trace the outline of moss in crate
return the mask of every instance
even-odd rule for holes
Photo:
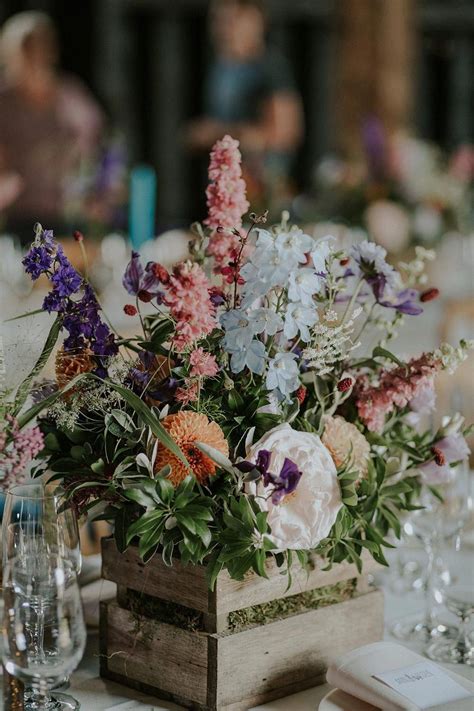
[[[188,631],[197,631],[203,629],[203,614],[197,611],[168,601],[163,600],[129,589],[127,591],[127,607],[134,617],[138,624],[143,616],[156,621],[172,625]]]
[[[303,612],[339,603],[354,597],[357,587],[357,579],[351,579],[328,586],[323,587],[231,612],[228,616],[226,633],[235,633],[251,627],[265,624]],[[127,607],[131,612],[136,624],[136,633],[147,633],[153,639],[153,634],[148,626],[146,630],[142,630],[143,618],[172,625],[188,631],[203,631],[203,615],[199,612],[172,602],[166,601],[129,589],[127,593]]]
[[[231,612],[228,617],[228,628],[229,632],[236,632],[254,626],[267,624],[267,623],[313,609],[316,609],[339,603],[354,597],[357,586],[357,579],[351,579],[335,584],[315,589],[284,598],[280,598],[272,601]]]

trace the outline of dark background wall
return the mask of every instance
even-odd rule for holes
[[[81,0],[80,4],[67,0],[0,0],[0,22],[21,9],[43,9],[53,17],[59,28],[64,69],[78,74],[93,90],[105,106],[112,122],[124,132],[131,161],[141,160],[155,164],[158,175],[158,211],[165,223],[187,222],[198,208],[194,187],[199,176],[200,165],[189,159],[182,147],[182,129],[188,119],[200,113],[201,88],[208,56],[206,17],[207,0]],[[435,141],[447,149],[473,139],[474,113],[474,3],[470,0],[417,0],[415,17],[417,39],[416,80],[414,124],[421,136]],[[343,0],[268,0],[270,42],[280,47],[290,59],[303,100],[306,117],[306,139],[297,162],[295,178],[301,188],[309,183],[314,165],[320,156],[335,147],[333,82],[335,67],[335,40],[337,29],[337,15]],[[372,0],[376,2],[394,2],[398,0]]]

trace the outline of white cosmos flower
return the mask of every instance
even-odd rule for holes
[[[259,451],[263,449],[270,451],[271,455],[269,470],[275,474],[281,471],[285,458],[289,458],[303,474],[294,492],[284,497],[280,503],[274,504],[271,500],[272,486],[265,487],[261,480],[249,485],[249,491],[257,496],[257,501],[261,509],[268,512],[267,520],[272,531],[269,537],[279,550],[313,550],[330,532],[342,504],[341,494],[335,465],[329,452],[315,433],[295,431],[289,424],[285,423],[272,429],[250,448],[246,459],[255,462]]]
[[[290,300],[295,302],[299,301],[305,306],[309,306],[313,305],[313,295],[321,291],[322,283],[322,278],[316,274],[313,268],[304,267],[295,270],[290,274],[289,281],[288,296]]]
[[[300,302],[295,302],[288,305],[285,318],[284,334],[288,340],[296,337],[299,333],[302,340],[306,343],[310,342],[310,337],[309,327],[313,326],[318,320],[318,313],[315,306],[309,307],[304,305]]]
[[[275,241],[275,245],[279,253],[291,267],[306,263],[307,259],[307,254],[310,253],[314,246],[314,239],[308,235],[303,233],[301,229],[293,229],[288,232],[283,232],[278,234]]]

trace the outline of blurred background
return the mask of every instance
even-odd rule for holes
[[[258,212],[268,208],[274,220],[287,208],[293,220],[315,235],[333,233],[345,247],[367,236],[383,245],[394,261],[414,259],[417,250],[436,249],[438,258],[430,260],[429,286],[440,288],[441,298],[428,307],[423,331],[409,320],[397,350],[409,354],[433,347],[440,341],[473,336],[474,309],[473,294],[474,235],[473,221],[474,129],[474,5],[472,0],[117,0],[82,0],[81,4],[55,0],[0,0],[0,293],[3,315],[18,313],[18,302],[33,308],[42,297],[22,273],[21,252],[33,237],[33,225],[37,220],[63,238],[69,257],[79,262],[81,255],[72,231],[81,229],[87,236],[91,278],[119,328],[123,305],[117,295],[130,246],[168,265],[186,255],[191,221],[204,219],[208,153],[215,140],[229,133],[240,140],[251,209]],[[441,410],[464,403],[467,416],[473,384],[472,360],[447,387]],[[24,351],[39,335],[18,330],[17,335]]]

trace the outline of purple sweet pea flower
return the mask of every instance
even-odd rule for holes
[[[382,306],[389,308],[394,308],[397,312],[408,315],[419,315],[424,311],[419,305],[419,295],[417,290],[407,288],[393,294],[393,296],[389,296],[382,294],[378,298],[376,294],[377,302]]]
[[[278,476],[269,471],[271,456],[271,452],[262,448],[258,453],[255,463],[247,461],[239,462],[236,466],[241,472],[248,473],[256,469],[263,478],[263,482],[266,487],[272,486],[273,490],[271,494],[271,499],[273,504],[278,505],[285,496],[293,492],[296,488],[302,475],[293,461],[288,458],[284,458],[284,463]]]
[[[285,459],[279,476],[276,476],[269,472],[264,477],[264,483],[267,487],[270,483],[274,488],[271,497],[272,503],[277,506],[285,496],[294,492],[298,485],[302,475],[294,462],[288,458]]]
[[[434,486],[452,481],[455,476],[455,472],[450,465],[465,460],[470,453],[470,449],[461,433],[456,433],[445,437],[434,444],[434,449],[443,455],[444,461],[442,464],[437,464],[435,460],[427,462],[419,467],[422,474],[422,479],[426,484]]]
[[[154,272],[154,262],[149,262],[144,269],[140,261],[140,254],[132,250],[132,257],[126,268],[122,282],[124,287],[129,294],[136,295],[144,301],[149,301],[156,296],[160,304],[164,295],[159,288],[161,282]]]

